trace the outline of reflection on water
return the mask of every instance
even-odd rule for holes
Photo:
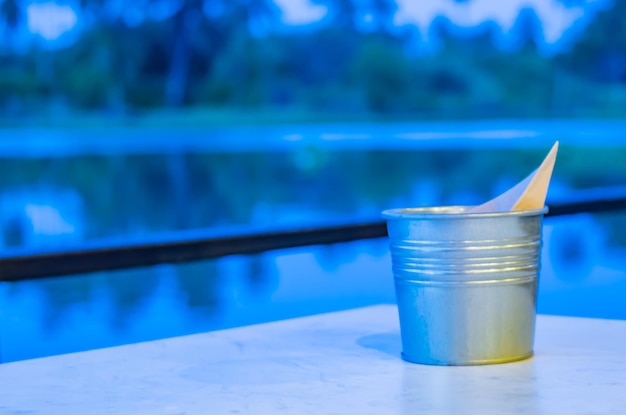
[[[292,249],[249,256],[238,256],[181,265],[160,265],[155,267],[15,283],[0,284],[0,347],[3,361],[8,361],[96,348],[282,319],[298,316],[393,301],[393,290],[385,239],[320,247]]]
[[[544,156],[544,148],[505,149],[483,148],[469,149],[429,148],[374,150],[366,148],[331,151],[315,142],[284,151],[220,153],[186,153],[178,151],[162,154],[94,154],[47,157],[2,158],[3,170],[11,173],[0,178],[0,208],[2,227],[0,247],[49,246],[112,237],[135,238],[162,231],[232,225],[264,225],[289,224],[335,219],[341,217],[376,217],[383,208],[406,206],[424,206],[442,204],[474,204],[488,199],[528,174]],[[559,168],[563,173],[555,178],[554,190],[559,184],[563,193],[572,188],[614,184],[616,175],[600,173],[623,161],[620,151],[568,147],[563,145]],[[387,142],[382,136],[378,141]]]
[[[582,214],[546,220],[544,228],[544,246],[538,306],[541,313],[615,319],[626,319],[626,310],[623,306],[623,297],[626,292],[626,249],[615,243],[616,233],[626,215],[622,213],[600,215]]]
[[[389,126],[377,126],[365,142],[352,140],[335,149],[336,140],[319,139],[314,127],[306,139],[273,149],[276,137],[266,136],[253,152],[246,145],[254,143],[251,134],[238,135],[237,146],[212,148],[185,152],[165,136],[158,140],[168,151],[156,151],[152,138],[145,136],[141,149],[110,148],[102,153],[81,154],[80,140],[66,147],[32,148],[37,153],[22,157],[19,152],[1,157],[6,176],[0,177],[0,248],[57,246],[108,237],[119,237],[126,241],[164,231],[228,225],[255,225],[302,224],[313,221],[378,217],[380,210],[391,207],[478,203],[509,187],[534,168],[546,150],[537,141],[528,145],[499,140],[500,150],[481,140],[453,141],[461,147],[451,150],[449,142],[421,138],[415,147],[399,146],[400,135],[386,136]],[[384,239],[286,250],[178,265],[172,265],[25,282],[0,284],[0,360],[9,361],[140,341],[394,301],[393,285],[387,243]],[[547,221],[544,232],[545,245],[539,295],[539,312],[626,319],[622,298],[626,290],[625,262],[626,254],[626,214],[580,215]],[[613,173],[623,167],[623,147],[608,149],[564,147],[550,195],[566,195],[573,188],[615,184],[620,178]],[[210,142],[196,138],[192,142],[199,144]]]
[[[385,238],[357,242],[283,250],[248,256],[239,256],[179,265],[162,265],[146,268],[16,283],[0,284],[0,348],[3,362],[109,346],[269,321],[380,303],[395,302],[389,255]],[[546,220],[544,233],[543,269],[540,280],[539,311],[545,313],[626,319],[626,311],[622,306],[622,298],[626,288],[626,278],[623,251],[592,245],[602,240],[582,239],[572,232],[561,233],[562,229],[602,233],[602,226],[591,217]],[[566,244],[582,243],[582,255],[572,256]]]

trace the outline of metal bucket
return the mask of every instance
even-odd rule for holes
[[[438,365],[474,365],[510,362],[532,357],[535,325],[537,280],[540,263],[542,220],[547,208],[535,210],[494,213],[466,213],[467,207],[435,207],[386,210],[382,215],[387,221],[402,339],[402,357],[409,362]]]

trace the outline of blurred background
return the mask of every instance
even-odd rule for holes
[[[551,200],[565,200],[576,191],[626,185],[626,0],[419,0],[54,0],[0,0],[0,247],[2,255],[79,247],[91,242],[122,243],[144,241],[167,232],[209,228],[229,232],[378,219],[381,210],[394,207],[480,203],[510,187],[536,168],[556,139],[562,143],[549,195]],[[190,263],[0,284],[0,361],[6,362],[394,301],[387,242],[383,239],[292,249]],[[626,212],[578,215],[546,219],[538,311],[553,314],[626,319]]]

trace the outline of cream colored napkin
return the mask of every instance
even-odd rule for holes
[[[532,173],[522,181],[512,188],[495,198],[485,203],[467,210],[471,213],[479,213],[500,212],[522,210],[540,209],[544,207],[546,197],[556,158],[559,144],[557,141],[539,167]]]

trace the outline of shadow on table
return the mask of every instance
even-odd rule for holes
[[[357,344],[362,347],[376,350],[399,359],[401,355],[401,340],[399,332],[388,332],[386,333],[381,333],[360,337],[362,338],[357,339]]]

